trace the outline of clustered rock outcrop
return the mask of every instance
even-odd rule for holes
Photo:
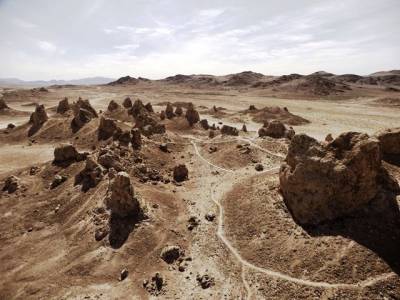
[[[102,166],[97,163],[95,159],[91,156],[86,157],[86,163],[84,169],[79,173],[75,176],[75,185],[82,185],[82,190],[85,191],[90,190],[88,189],[95,187],[102,180],[103,176],[103,170]]]
[[[291,142],[286,159],[280,170],[280,188],[286,204],[295,219],[301,224],[314,224],[344,216],[358,209],[373,199],[385,182],[393,182],[382,167],[380,149],[378,140],[367,135],[355,132],[348,132],[342,134],[329,143],[322,143],[304,134],[295,135]]]
[[[90,100],[82,100],[80,97],[77,102],[73,104],[74,117],[71,123],[71,127],[74,132],[78,131],[81,128],[87,123],[91,121],[93,118],[97,118],[98,116],[97,112],[96,111],[91,105],[89,101]]]
[[[258,133],[260,137],[268,136],[274,138],[285,138],[283,137],[290,139],[294,136],[295,133],[292,127],[288,128],[281,122],[278,120],[273,120],[265,123],[263,127],[259,129]]]
[[[227,125],[223,125],[221,129],[221,133],[225,135],[227,135],[238,136],[239,134],[239,130],[235,127]]]
[[[134,189],[131,183],[130,178],[128,174],[124,172],[119,172],[116,176],[112,181],[110,185],[110,189],[108,197],[106,199],[106,204],[107,208],[111,210],[111,213],[116,215],[120,217],[132,216],[137,217],[141,210],[139,202],[134,194]]]
[[[151,105],[144,105],[140,100],[136,100],[129,112],[135,119],[135,127],[139,129],[142,134],[146,136],[149,136],[153,134],[160,134],[165,133],[165,125],[159,123],[158,117],[153,111]]]

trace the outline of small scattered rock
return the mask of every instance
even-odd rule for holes
[[[64,175],[60,175],[56,174],[51,184],[50,188],[53,189],[57,187],[67,180],[68,178],[68,177]]]
[[[120,281],[122,281],[127,278],[129,273],[127,269],[123,269],[120,274],[119,282]]]
[[[210,288],[211,287],[215,285],[215,281],[213,277],[212,277],[207,274],[205,274],[201,276],[198,274],[196,277],[196,279],[200,286],[204,289]]]
[[[208,212],[205,216],[205,219],[210,222],[213,222],[216,216],[214,213],[209,212],[209,214]]]
[[[192,231],[195,228],[200,225],[200,220],[196,217],[195,216],[191,216],[188,221],[188,227],[187,225],[188,230]]]
[[[7,177],[4,182],[3,191],[6,191],[11,194],[12,193],[14,193],[19,187],[20,183],[20,179],[17,177],[13,175],[12,175],[8,177]]]
[[[255,165],[255,170],[259,172],[264,170],[264,168],[262,164],[259,163]]]
[[[169,153],[170,152],[168,148],[168,144],[166,143],[161,143],[159,146],[159,148],[161,151]]]

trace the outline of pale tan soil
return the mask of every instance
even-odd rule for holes
[[[293,221],[278,192],[277,170],[287,151],[288,140],[259,139],[256,132],[261,125],[252,121],[251,116],[238,113],[253,105],[259,108],[267,106],[287,107],[289,112],[309,120],[309,124],[293,126],[296,132],[304,132],[322,140],[330,132],[335,136],[343,131],[354,130],[372,134],[382,128],[400,126],[397,109],[383,104],[376,107],[375,99],[388,96],[383,90],[372,90],[370,95],[364,90],[352,99],[345,100],[299,99],[277,98],[263,90],[243,89],[191,89],[184,86],[157,83],[132,86],[106,86],[55,88],[48,93],[36,94],[17,92],[4,98],[11,108],[33,111],[34,107],[22,105],[34,102],[43,103],[51,117],[34,136],[27,138],[28,125],[23,125],[7,132],[0,130],[0,189],[6,175],[17,175],[23,186],[14,194],[0,192],[0,213],[2,220],[0,231],[0,299],[140,299],[155,298],[142,287],[142,281],[160,272],[168,283],[159,299],[397,299],[400,294],[399,263],[400,241],[398,200],[389,210],[384,204],[377,211],[373,207],[340,222],[318,228],[302,228]],[[240,128],[245,122],[250,133],[241,132],[239,137],[217,135],[214,139],[208,139],[208,132],[197,126],[191,130],[183,117],[164,121],[168,134],[145,139],[141,152],[128,151],[127,171],[131,176],[135,190],[144,206],[148,218],[136,224],[127,224],[120,244],[112,246],[108,236],[98,243],[94,238],[95,229],[105,226],[106,216],[95,212],[102,206],[109,183],[106,176],[96,188],[82,193],[80,186],[74,186],[74,177],[83,167],[83,161],[66,167],[51,164],[54,146],[61,142],[72,142],[82,151],[96,152],[103,143],[97,140],[98,119],[93,120],[76,133],[70,130],[71,115],[61,116],[53,113],[55,105],[65,96],[74,102],[79,96],[89,99],[96,109],[105,111],[111,99],[121,103],[125,97],[140,98],[145,103],[150,101],[157,113],[166,107],[155,104],[167,101],[193,102],[200,110],[201,118],[207,118],[210,124],[220,122]],[[184,162],[189,170],[189,180],[182,184],[142,182],[134,171],[134,158],[142,156],[145,164],[171,180],[172,166]],[[173,244],[179,244],[192,259],[183,273],[175,265],[168,265],[159,258],[162,247]],[[206,273],[215,279],[215,286],[202,290],[195,277]],[[134,125],[125,111],[107,115],[120,119],[119,126],[128,129]],[[55,174],[67,175],[68,180],[56,189],[48,189]],[[187,228],[189,216],[196,216],[201,224],[191,232]],[[167,142],[172,153],[164,153],[158,149],[159,142]],[[129,269],[128,278],[121,282],[117,279],[123,268]],[[214,213],[217,217],[211,223],[204,218],[207,213]],[[214,114],[211,109],[215,106],[225,108],[224,113]],[[37,175],[29,175],[30,166],[39,166]],[[398,178],[400,173],[398,167],[390,166],[391,172]],[[254,168],[256,163],[262,163],[265,171],[257,172]],[[0,116],[0,124],[8,123],[10,119]],[[210,145],[219,148],[210,154]],[[250,148],[249,154],[242,150],[244,146]],[[15,118],[13,123],[21,122]]]

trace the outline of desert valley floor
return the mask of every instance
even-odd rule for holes
[[[360,299],[400,299],[400,198],[373,200],[360,210],[332,221],[310,226],[299,225],[286,206],[280,191],[279,170],[287,155],[290,138],[259,137],[259,129],[272,120],[278,120],[298,133],[304,133],[323,143],[329,133],[335,138],[344,132],[354,131],[374,135],[378,130],[400,127],[400,94],[399,90],[351,83],[343,90],[318,93],[312,91],[238,85],[193,84],[196,78],[188,83],[176,77],[177,82],[140,80],[99,86],[54,86],[31,89],[4,88],[0,90],[6,108],[0,110],[0,190],[0,212],[2,223],[0,227],[0,299]],[[129,175],[141,212],[134,217],[112,215],[106,204],[117,171]],[[145,111],[164,129],[151,132],[144,125],[140,143],[135,148],[130,130],[137,125],[141,109]],[[55,159],[55,147],[70,144],[79,152],[71,161]],[[383,162],[384,166],[395,180],[400,179],[400,169],[397,163]],[[184,111],[195,109],[202,121],[190,125]],[[184,164],[189,174],[180,181],[174,167]],[[12,176],[18,180],[16,189],[7,189],[6,179]],[[62,111],[58,102],[68,97],[68,105]],[[80,115],[83,102],[87,115]],[[128,96],[133,103],[125,103]],[[176,108],[184,110],[181,116]]]

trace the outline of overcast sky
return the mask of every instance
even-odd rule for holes
[[[400,0],[348,0],[344,1],[310,0],[200,0],[30,0],[0,0],[0,77],[16,77],[27,80],[40,79],[69,79],[93,76],[119,77],[124,75],[141,76],[155,79],[179,73],[188,74],[201,73],[218,75],[250,70],[273,75],[293,73],[310,73],[321,69],[336,73],[349,73],[368,74],[375,71],[400,68]]]

